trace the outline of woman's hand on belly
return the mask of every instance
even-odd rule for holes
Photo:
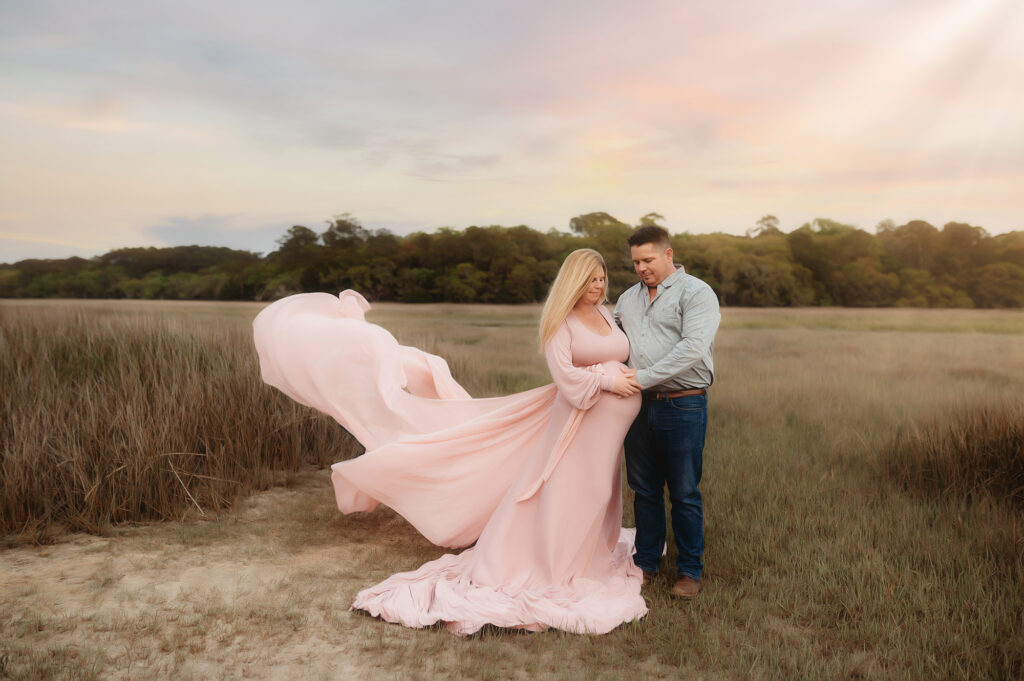
[[[605,362],[604,367],[606,372],[615,376],[615,382],[614,386],[610,391],[618,397],[623,398],[629,397],[638,394],[641,390],[635,379],[635,371],[618,362]]]

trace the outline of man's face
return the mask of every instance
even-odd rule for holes
[[[673,252],[671,248],[665,249],[656,243],[646,243],[631,247],[631,252],[634,269],[646,286],[653,288],[658,286],[661,282],[676,270],[672,260]]]

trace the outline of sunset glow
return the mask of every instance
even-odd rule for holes
[[[875,0],[829,5],[802,0],[772,3],[572,2],[412,2],[77,3],[41,2],[0,4],[0,263],[32,257],[88,256],[126,245],[222,244],[266,253],[293,223],[320,229],[331,216],[348,211],[370,228],[410,231],[491,223],[565,229],[573,215],[602,210],[630,223],[655,210],[673,231],[743,233],[765,214],[776,214],[786,232],[820,216],[872,230],[883,219],[969,222],[995,234],[1024,228],[1024,6],[1014,0]]]

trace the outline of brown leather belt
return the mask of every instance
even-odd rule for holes
[[[692,389],[670,392],[661,392],[645,391],[643,394],[651,399],[658,400],[662,400],[671,399],[688,396],[706,395],[708,391],[704,388],[700,388],[698,389]]]

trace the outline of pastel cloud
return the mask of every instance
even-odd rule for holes
[[[1,223],[10,232],[105,248],[219,234],[251,233],[256,251],[272,249],[271,231],[349,211],[369,225],[408,230],[487,222],[563,227],[578,212],[603,209],[629,220],[656,209],[677,229],[742,232],[764,213],[778,214],[787,228],[822,215],[872,228],[882,218],[972,221],[996,232],[1024,228],[1018,189],[1024,174],[1024,102],[1019,84],[1024,73],[1024,14],[1016,0],[873,0],[828,5],[808,0],[703,4],[670,2],[381,2],[118,3],[102,1],[73,5],[42,0],[0,7],[0,204],[19,219]],[[32,250],[7,241],[0,262],[30,255]]]

